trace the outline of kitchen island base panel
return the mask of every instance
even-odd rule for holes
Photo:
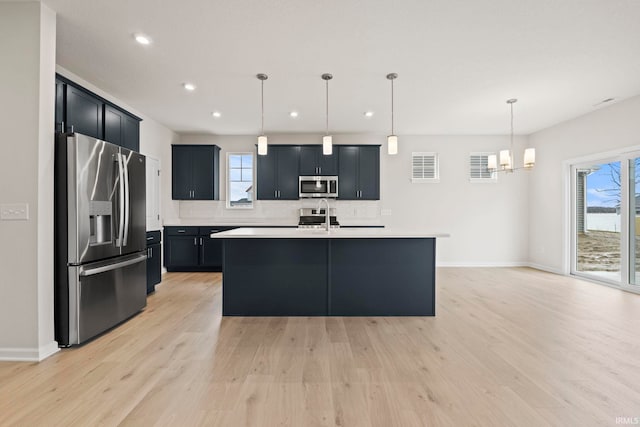
[[[243,239],[241,240],[224,240],[223,271],[223,315],[230,316],[320,316],[327,314],[327,264],[328,242],[320,240],[256,239]]]
[[[337,316],[435,316],[435,239],[336,239],[331,242],[330,314]]]
[[[232,238],[224,240],[223,271],[223,315],[229,316],[435,316],[435,238],[391,238],[341,239]]]

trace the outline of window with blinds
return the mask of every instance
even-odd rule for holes
[[[412,155],[412,183],[422,183],[439,182],[439,174],[438,157],[437,153],[427,152],[414,152]]]
[[[471,153],[469,159],[469,174],[471,182],[497,182],[497,173],[494,171],[492,172],[488,170],[488,156],[495,153]]]

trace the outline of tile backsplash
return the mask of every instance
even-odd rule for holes
[[[179,201],[179,219],[200,219],[221,222],[227,221],[235,223],[247,222],[268,224],[272,222],[281,223],[289,222],[293,224],[297,223],[300,208],[314,208],[318,206],[318,200],[300,200],[296,201],[255,201],[253,209],[227,209],[225,201]],[[340,201],[334,200],[329,203],[336,211],[338,221],[345,224],[362,225],[381,223],[380,201]]]

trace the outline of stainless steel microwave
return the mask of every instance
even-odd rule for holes
[[[299,198],[338,198],[338,176],[299,176]]]

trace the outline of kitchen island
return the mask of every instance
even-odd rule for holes
[[[240,228],[233,230],[212,234],[210,238],[223,239],[223,315],[233,316],[435,316],[435,239],[449,236],[445,234],[389,229],[334,229],[330,231],[289,228]]]

